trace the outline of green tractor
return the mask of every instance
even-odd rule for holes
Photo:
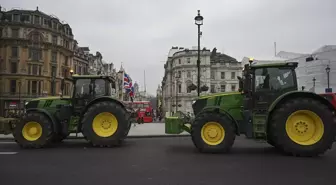
[[[107,147],[120,145],[127,136],[131,126],[130,118],[134,115],[125,106],[122,102],[116,99],[112,98],[112,90],[115,89],[115,79],[109,76],[77,75],[73,75],[71,89],[72,92],[71,97],[50,97],[33,99],[25,104],[25,113],[18,123],[14,127],[12,132],[16,142],[23,148],[39,148],[44,147],[54,142],[59,142],[67,137],[71,133],[82,133],[87,140],[95,146]],[[64,91],[65,85],[64,79],[62,79],[61,86],[61,90]]]
[[[238,77],[239,81],[239,92],[224,93],[212,94],[208,96],[201,96],[192,104],[195,118],[190,121],[191,125],[184,123],[185,117],[166,117],[166,133],[171,134],[178,134],[185,130],[190,133],[194,144],[199,151],[209,153],[224,153],[230,151],[236,136],[243,134],[248,138],[267,142],[281,151],[296,156],[316,156],[323,153],[332,147],[336,132],[336,119],[334,113],[334,107],[324,98],[314,93],[305,91],[298,91],[297,79],[295,71],[297,67],[298,63],[284,63],[252,65],[252,59],[249,64],[245,64],[242,77]]]

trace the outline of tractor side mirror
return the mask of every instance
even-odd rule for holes
[[[62,78],[61,83],[61,96],[63,96],[63,94],[65,87],[65,82],[64,78]]]

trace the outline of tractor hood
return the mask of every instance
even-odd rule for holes
[[[68,99],[71,97],[65,97],[64,95],[62,99],[60,96],[50,96],[48,97],[43,97],[32,99],[29,101],[25,103],[25,109],[38,108],[55,107],[56,107],[56,105],[66,104],[70,104],[70,101],[64,99]]]
[[[195,100],[193,102],[192,106],[194,114],[195,115],[196,115],[200,112],[206,107],[215,106],[223,107],[224,109],[229,106],[241,106],[243,95],[239,92],[222,92],[220,93],[216,93],[208,95],[201,96]]]

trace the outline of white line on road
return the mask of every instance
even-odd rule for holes
[[[13,141],[0,141],[0,145],[3,144],[15,144],[17,142]]]
[[[19,153],[17,152],[0,152],[0,155],[13,155]]]

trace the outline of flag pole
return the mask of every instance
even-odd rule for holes
[[[123,69],[122,74],[122,79],[121,92],[121,100],[124,101],[124,73],[125,73]]]

